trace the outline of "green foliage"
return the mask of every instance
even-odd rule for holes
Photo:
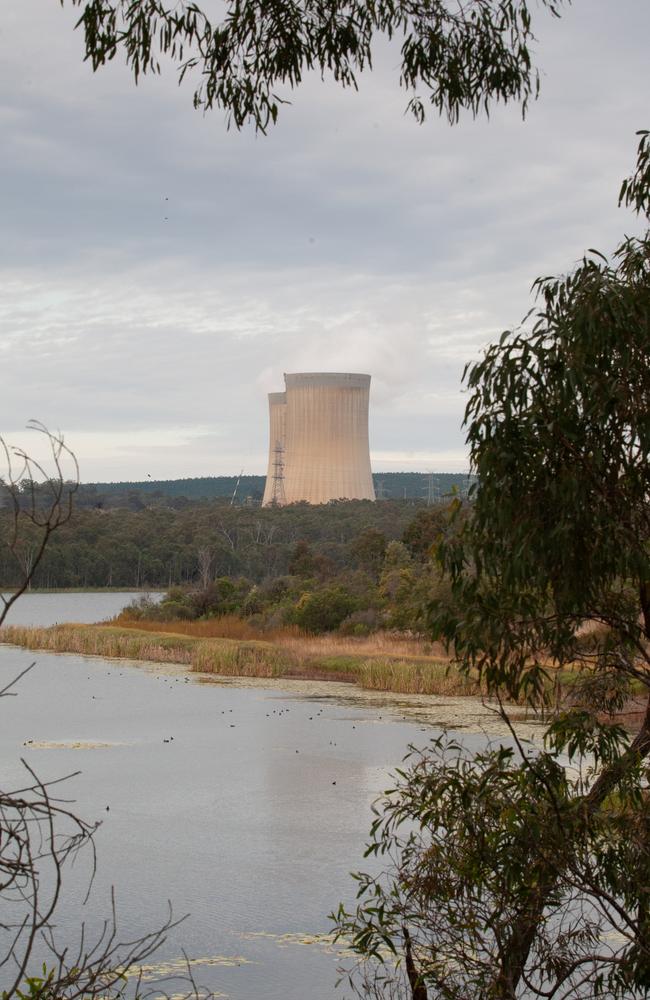
[[[20,1000],[54,1000],[52,993],[52,989],[54,982],[54,969],[48,970],[45,962],[42,967],[42,976],[26,976],[23,985],[16,990],[16,997]],[[3,991],[2,998],[6,1000],[7,994]]]
[[[313,560],[300,571],[310,576],[325,577],[354,566],[349,546],[368,529],[379,532],[388,539],[397,539],[418,509],[410,501],[350,501],[317,506],[303,504],[282,508],[230,507],[217,500],[189,502],[178,510],[159,500],[136,512],[127,506],[108,509],[85,508],[75,511],[69,524],[62,526],[50,543],[33,581],[33,587],[147,587],[160,589],[223,577],[244,577],[257,583],[269,578],[287,575],[299,539],[307,546]],[[20,577],[20,566],[5,546],[0,545],[0,586],[11,587]],[[12,524],[10,512],[0,510],[0,542],[11,536]],[[27,551],[37,535],[26,526],[22,541]]]
[[[356,610],[356,602],[353,596],[341,586],[325,588],[318,591],[303,594],[297,602],[291,614],[290,620],[306,632],[317,634],[337,629],[346,618]]]
[[[269,577],[259,582],[243,577],[220,576],[207,585],[171,587],[160,602],[144,596],[135,600],[126,612],[131,619],[170,620],[194,620],[234,615],[252,620],[255,627],[263,630],[293,623],[310,632],[330,631],[338,628],[343,634],[360,637],[384,627],[412,632],[424,631],[426,606],[433,593],[442,596],[448,589],[434,564],[413,562],[404,546],[395,540],[387,545],[385,535],[374,529],[368,529],[339,550],[341,557],[357,564],[363,563],[369,571],[351,568],[349,564],[336,572],[335,562],[301,540],[288,553],[289,574]]]
[[[457,617],[433,608],[433,626],[454,643],[463,661],[482,670],[491,686],[505,683],[513,696],[525,692],[533,702],[541,698],[544,659],[561,664],[580,660],[601,671],[619,670],[648,682],[645,644],[650,626],[650,508],[648,492],[650,441],[650,241],[647,235],[622,242],[611,263],[594,251],[567,277],[536,282],[541,303],[530,328],[507,333],[466,374],[470,395],[466,416],[472,461],[478,477],[471,519],[439,548],[439,556],[452,581],[464,624],[459,630]],[[606,638],[589,652],[579,632],[585,621],[602,626]]]
[[[368,528],[355,538],[350,547],[350,554],[356,565],[367,572],[376,579],[381,571],[386,556],[387,539],[383,533],[374,528]]]
[[[439,740],[398,773],[397,786],[378,807],[368,854],[381,860],[382,874],[360,874],[357,912],[339,911],[336,924],[362,958],[354,983],[363,995],[449,1000],[514,1000],[526,997],[641,999],[650,993],[650,606],[650,236],[624,239],[611,261],[591,250],[571,275],[537,281],[538,308],[529,327],[505,333],[465,375],[470,392],[465,421],[476,480],[469,511],[457,503],[428,550],[423,514],[409,531],[417,550],[434,553],[450,584],[450,592],[432,601],[428,615],[434,635],[448,640],[464,673],[478,676],[496,699],[503,691],[552,712],[543,752],[521,744],[512,731],[513,747],[496,747],[473,756],[459,745]],[[650,209],[650,151],[646,132],[641,133],[636,173],[624,186],[620,197],[640,211]],[[634,686],[649,700],[639,732],[633,740],[606,715],[621,708]],[[550,671],[571,667],[577,674],[569,705],[554,703]],[[384,962],[386,948],[399,958],[396,968]]]
[[[636,213],[650,217],[650,132],[646,130],[641,130],[636,133],[640,138],[637,153],[637,161],[635,173],[631,177],[624,180],[619,195],[619,204],[623,204],[634,209]]]
[[[199,505],[183,512],[163,512],[155,509],[136,515],[139,522],[159,529],[142,535],[140,549],[122,544],[118,533],[126,525],[135,527],[133,514],[124,511],[110,516],[81,514],[86,538],[92,528],[108,526],[113,536],[113,566],[126,555],[143,577],[148,565],[166,565],[166,544],[186,545],[192,574],[187,584],[169,588],[160,603],[144,595],[133,602],[127,612],[131,619],[170,620],[194,620],[233,615],[250,620],[253,626],[264,631],[292,623],[313,632],[336,629],[347,635],[360,638],[382,628],[419,633],[426,628],[426,607],[433,594],[447,600],[450,589],[433,562],[414,562],[403,543],[394,538],[387,542],[387,531],[397,534],[414,514],[413,505],[388,503],[377,506],[365,503],[330,505],[321,508],[265,509],[252,514],[250,510]],[[199,576],[198,555],[210,554],[210,567],[229,566],[258,570],[256,575],[220,575],[208,583],[190,580]],[[85,543],[72,531],[63,541],[64,566]],[[216,548],[215,521],[231,543],[229,552]],[[270,547],[270,561],[261,567],[254,557]],[[309,534],[313,540],[293,542],[296,532]],[[384,530],[367,525],[371,513]],[[173,532],[186,533],[185,539],[172,536]],[[104,551],[104,541],[99,540],[95,548]],[[112,580],[120,580],[113,568]]]
[[[85,997],[96,996],[98,987],[104,992],[107,1000],[123,1000],[127,978],[125,974],[112,970],[106,975],[104,989],[98,984],[90,982],[86,991],[83,984],[84,970],[72,967],[66,977],[67,981],[62,983],[53,968],[48,969],[47,964],[43,963],[41,976],[27,976],[22,984],[11,995],[18,1000],[62,1000],[61,990],[66,989],[66,996],[74,996],[84,1000]],[[9,994],[5,991],[1,994],[2,1000],[9,1000]]]
[[[367,636],[376,631],[384,624],[384,619],[381,612],[376,608],[369,607],[362,610],[357,610],[348,615],[341,623],[338,630],[344,635],[359,637]]]
[[[201,81],[194,93],[194,105],[203,109],[222,108],[236,129],[249,122],[262,132],[275,122],[288,90],[296,88],[311,71],[333,78],[341,87],[357,89],[359,73],[372,67],[373,48],[381,36],[400,44],[399,84],[410,94],[409,108],[418,122],[424,120],[426,103],[455,123],[463,110],[487,113],[494,102],[518,101],[524,111],[531,96],[536,95],[539,81],[528,50],[532,35],[529,5],[525,0],[472,0],[461,7],[439,0],[424,5],[408,2],[333,0],[326,2],[283,0],[270,4],[254,0],[224,4],[221,20],[212,24],[205,9],[187,0],[169,7],[159,0],[69,0],[82,11],[77,25],[84,31],[86,58],[96,70],[121,54],[137,82],[142,73],[159,73],[164,56],[178,69],[180,79],[195,71]],[[540,0],[540,5],[557,14],[561,0]]]
[[[229,504],[233,499],[236,506],[260,505],[264,491],[265,477],[252,475],[234,476],[195,477],[173,480],[147,480],[143,481],[81,484],[76,497],[76,505],[106,509],[128,506],[128,496],[135,493],[144,503],[165,503],[177,508],[185,507],[188,501],[207,499],[220,499]],[[391,472],[372,475],[378,498],[399,500],[403,499],[422,500],[430,481],[438,495],[448,495],[455,489],[465,494],[473,478],[465,474],[446,473]]]
[[[291,554],[287,568],[289,574],[304,577],[316,577],[323,578],[331,574],[334,567],[332,560],[321,554],[315,553],[307,542],[302,540],[297,542]]]
[[[598,811],[586,806],[597,780],[587,758],[576,759],[578,777],[571,777],[554,754],[540,753],[524,745],[518,750],[501,746],[476,754],[442,736],[423,751],[412,751],[394,786],[377,805],[366,856],[378,859],[373,872],[357,874],[359,904],[354,911],[335,914],[336,928],[362,959],[350,981],[362,996],[415,996],[414,982],[428,991],[422,996],[451,1000],[540,996],[631,998],[646,996],[650,951],[646,913],[650,867],[650,799],[644,789],[647,774],[637,761],[615,803]],[[531,914],[536,928],[530,951],[525,953],[525,984],[519,985],[522,944]]]
[[[431,557],[434,546],[442,540],[444,523],[445,523],[443,511],[437,507],[428,507],[419,511],[414,519],[407,527],[402,537],[402,541],[412,556],[421,560],[425,560]]]
[[[403,544],[397,540],[419,508],[405,501],[361,502],[259,509],[226,507],[214,502],[195,502],[178,511],[156,505],[137,512],[127,509],[79,511],[51,542],[33,582],[38,586],[147,586],[167,591],[161,603],[142,596],[128,609],[131,619],[192,620],[237,614],[264,631],[307,618],[304,628],[322,630],[315,617],[355,638],[385,627],[413,631],[424,630],[426,603],[441,585],[433,564],[414,564]],[[341,614],[316,615],[315,608],[324,602],[319,597],[295,615],[294,609],[304,594],[315,594],[330,587],[347,596],[340,604]],[[10,586],[20,569],[0,547],[0,582]]]

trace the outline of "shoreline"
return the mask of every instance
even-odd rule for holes
[[[12,641],[10,636],[20,628],[9,626],[0,630],[0,644],[61,655],[80,655],[90,659],[118,662],[126,667],[158,675],[182,677],[193,683],[271,692],[271,696],[288,695],[297,699],[326,701],[353,708],[374,709],[387,715],[385,721],[380,713],[377,721],[420,723],[427,727],[460,731],[470,734],[482,734],[491,739],[508,735],[508,729],[492,706],[479,695],[468,694],[403,692],[362,687],[355,679],[342,678],[334,675],[318,676],[303,670],[301,676],[227,673],[195,669],[187,655],[184,659],[141,657],[124,652],[114,655],[101,651],[55,648],[50,645],[38,645]],[[511,706],[511,719],[520,737],[534,741],[539,738],[544,724],[519,706]],[[66,629],[68,637],[85,633],[95,636],[92,626],[53,626],[48,629],[26,630],[41,636],[46,632],[52,637]],[[167,654],[177,652],[172,645]],[[234,640],[222,640],[230,644]]]
[[[266,640],[194,635],[184,632],[110,623],[93,625],[70,623],[41,627],[6,625],[0,631],[0,641],[28,648],[130,659],[185,664],[196,672],[216,675],[273,678],[281,677],[312,681],[339,681],[376,691],[388,691],[398,694],[479,695],[483,694],[476,680],[463,674],[440,656],[412,656],[397,649],[340,651],[321,645],[315,648],[302,639],[290,643]]]
[[[151,594],[158,593],[163,594],[166,590],[166,584],[161,586],[133,587],[120,586],[112,587],[89,587],[37,588],[35,587],[24,591],[23,596],[28,595],[72,594],[104,593],[109,594],[121,593],[128,594],[132,593]],[[16,593],[17,587],[0,587],[0,592],[6,595],[10,595]]]
[[[93,625],[71,623],[46,627],[5,626],[0,629],[0,643],[26,649],[114,660],[159,674],[181,675],[199,683],[276,690],[311,699],[334,699],[342,704],[357,704],[386,710],[429,725],[503,735],[508,729],[475,680],[460,673],[454,666],[435,657],[413,656],[396,652],[371,655],[368,651],[343,657],[290,648],[269,641],[197,636],[177,632],[125,627],[110,623]],[[509,718],[521,734],[533,739],[545,725],[542,716],[514,703],[508,704]],[[617,722],[633,733],[645,708],[634,695],[616,716],[606,721]]]
[[[391,721],[421,722],[436,728],[462,731],[471,734],[481,733],[490,736],[507,735],[508,729],[491,705],[479,697],[470,695],[456,696],[404,694],[363,689],[354,684],[330,680],[316,680],[289,678],[220,677],[210,674],[202,675],[189,671],[188,676],[197,678],[199,683],[254,689],[274,690],[309,700],[329,700],[345,706],[382,709],[391,713]],[[533,740],[539,736],[544,723],[528,715],[518,706],[512,706],[511,720],[520,737]]]

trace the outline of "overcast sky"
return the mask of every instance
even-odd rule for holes
[[[619,182],[633,167],[637,128],[648,127],[650,10],[649,0],[575,0],[561,21],[536,10],[537,60],[543,72],[541,95],[523,123],[518,107],[496,110],[489,122],[465,120],[454,127],[432,117],[423,127],[404,115],[407,96],[397,88],[396,53],[381,52],[376,72],[363,78],[359,94],[309,79],[268,137],[226,131],[220,111],[205,116],[192,109],[190,85],[177,86],[173,70],[134,86],[127,71],[116,63],[94,75],[82,61],[83,38],[72,30],[75,15],[54,0],[4,0],[0,34],[0,206],[3,232],[0,244],[0,428],[9,441],[35,447],[23,427],[31,417],[62,430],[78,457],[84,481],[265,472],[267,445],[267,391],[283,389],[283,371],[357,371],[371,373],[371,451],[374,470],[465,470],[461,370],[504,329],[517,324],[531,305],[530,286],[537,275],[565,272],[589,246],[611,251],[623,233],[639,230],[633,215],[616,207]]]

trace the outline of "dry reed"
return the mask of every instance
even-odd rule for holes
[[[0,641],[34,649],[118,658],[150,660],[160,662],[190,663],[194,642],[183,637],[159,635],[155,637],[148,634],[139,634],[133,631],[101,626],[66,624],[46,628],[15,626],[7,626],[0,630]]]
[[[400,693],[457,696],[475,696],[481,693],[479,682],[465,676],[445,661],[415,662],[385,658],[366,659],[360,666],[358,681],[363,688]]]
[[[165,620],[130,618],[124,613],[112,620],[113,625],[138,631],[165,632],[201,638],[226,638],[244,640],[257,640],[282,646],[298,657],[314,655],[389,656],[404,658],[433,656],[442,661],[448,657],[442,645],[422,638],[398,633],[379,631],[365,637],[353,637],[329,633],[322,635],[308,635],[292,624],[272,629],[262,629],[235,615],[225,615],[209,619],[185,621],[177,619]]]
[[[287,643],[215,637],[152,630],[148,627],[105,625],[58,625],[47,628],[8,626],[0,630],[0,641],[35,649],[119,658],[188,664],[192,670],[227,676],[279,677],[284,676],[355,681],[365,688],[402,693],[455,695],[479,693],[478,685],[461,675],[442,660],[413,655],[409,657],[371,656],[359,652],[355,642],[332,643],[303,640]]]
[[[228,676],[276,677],[286,675],[295,666],[290,657],[280,649],[268,643],[253,642],[230,643],[226,646],[223,641],[205,641],[197,644],[193,651],[192,660],[192,670],[207,672]]]
[[[241,640],[275,641],[282,639],[289,640],[303,635],[297,626],[284,626],[274,629],[262,630],[250,624],[247,620],[234,615],[224,615],[216,618],[197,620],[165,619],[141,619],[129,617],[128,613],[122,613],[113,619],[111,624],[123,628],[154,632],[167,632],[186,635],[196,638],[223,638]]]
[[[159,662],[172,662],[191,665],[192,670],[232,676],[280,676],[295,665],[292,656],[269,643],[255,641],[241,642],[230,639],[202,640],[196,637],[161,633],[154,634],[147,630],[121,629],[114,626],[73,625],[52,626],[47,628],[8,626],[0,630],[0,641],[33,649]]]

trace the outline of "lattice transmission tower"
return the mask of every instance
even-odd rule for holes
[[[284,474],[284,448],[281,442],[277,440],[273,451],[273,477],[271,501],[272,505],[283,505],[285,501]]]

